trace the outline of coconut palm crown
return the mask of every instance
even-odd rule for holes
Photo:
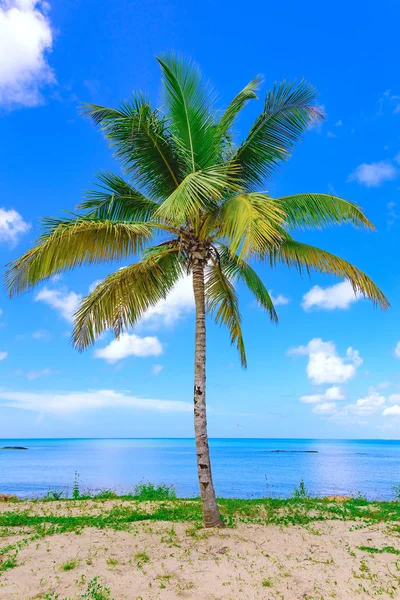
[[[112,329],[117,337],[139,321],[148,308],[164,298],[182,276],[192,274],[196,313],[194,409],[197,462],[205,525],[212,526],[222,525],[212,481],[206,424],[205,377],[206,336],[205,315],[207,311],[228,328],[231,342],[237,346],[242,364],[247,365],[236,288],[237,281],[244,283],[273,322],[278,319],[270,294],[250,263],[284,264],[301,272],[315,270],[349,280],[354,290],[384,308],[388,306],[386,298],[369,277],[345,260],[318,248],[296,241],[289,232],[296,229],[319,228],[346,223],[372,229],[372,225],[357,205],[329,194],[306,193],[274,198],[261,190],[309,127],[324,116],[315,104],[316,90],[305,81],[277,83],[266,95],[262,110],[242,143],[235,145],[232,129],[240,112],[248,102],[257,98],[256,92],[261,82],[260,77],[253,79],[230,103],[224,112],[217,111],[214,94],[194,63],[173,54],[157,58],[163,75],[163,107],[154,109],[144,94],[137,94],[116,109],[90,104],[83,106],[84,113],[100,128],[123,167],[124,177],[110,173],[99,174],[97,188],[87,194],[78,214],[66,219],[45,219],[43,232],[36,245],[8,267],[6,285],[12,297],[60,272],[82,265],[122,259],[140,254],[140,260],[106,277],[83,301],[75,316],[72,343],[80,350],[88,349],[105,329]]]

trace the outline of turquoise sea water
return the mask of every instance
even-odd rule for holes
[[[393,497],[393,485],[400,485],[400,441],[355,440],[267,439],[212,439],[210,443],[216,492],[219,496],[248,498],[265,496],[286,497],[291,495],[302,478],[312,495],[344,494],[363,494],[372,499],[389,499]],[[195,460],[194,439],[8,439],[0,441],[0,446],[27,446],[28,451],[0,451],[0,493],[14,493],[20,496],[37,496],[45,494],[49,489],[71,491],[75,471],[79,472],[81,489],[92,489],[110,488],[119,493],[130,491],[138,481],[173,484],[179,496],[197,496],[197,476]]]

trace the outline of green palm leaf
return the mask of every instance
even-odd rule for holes
[[[97,189],[90,191],[86,193],[86,199],[77,208],[87,210],[87,216],[98,219],[107,219],[113,221],[146,221],[150,219],[159,205],[146,197],[122,178],[117,175],[110,173],[101,173],[97,176],[100,183]]]
[[[280,162],[287,158],[295,143],[299,141],[308,127],[315,121],[322,118],[322,112],[313,104],[317,95],[314,87],[303,80],[298,83],[283,82],[275,84],[273,89],[267,93],[263,113],[257,118],[246,139],[238,149],[233,158],[241,165],[241,177],[249,186],[262,183],[265,177],[270,177]]]
[[[214,314],[216,323],[224,324],[228,329],[230,334],[231,343],[236,345],[240,355],[242,367],[247,367],[247,362],[243,337],[241,329],[241,318],[238,305],[238,299],[234,288],[232,284],[223,272],[220,266],[216,263],[212,263],[206,268],[205,283],[205,290],[207,309]]]
[[[227,107],[220,120],[217,127],[217,135],[222,136],[226,134],[232,126],[239,113],[251,99],[257,99],[257,95],[256,92],[262,81],[262,76],[257,76],[246,85],[244,89],[239,92]]]
[[[75,323],[72,339],[73,343],[79,350],[83,350],[92,344],[105,329],[112,329],[117,338],[123,330],[134,326],[149,308],[164,298],[184,273],[177,248],[172,249],[163,247],[154,250],[149,256],[140,262],[123,268],[104,279],[83,301],[75,316]]]
[[[108,109],[97,105],[86,104],[83,108],[84,114],[92,119],[95,124],[100,126],[110,144],[115,150],[115,156],[123,162],[126,172],[135,177],[139,186],[143,186],[153,198],[166,198],[179,184],[181,168],[174,143],[168,131],[166,118],[157,110],[152,110],[151,106],[141,95],[133,97],[132,101],[123,103],[119,110]]]
[[[87,218],[79,217],[71,220],[45,219],[44,223],[46,227],[45,231],[38,241],[39,243],[10,265],[6,273],[5,283],[10,296],[17,295],[51,276],[84,264],[92,264],[124,258],[140,251],[153,234],[153,228],[147,223],[131,223],[104,221]]]
[[[179,225],[194,217],[200,210],[212,210],[217,207],[217,203],[227,191],[234,191],[240,188],[235,178],[236,173],[234,164],[221,164],[202,171],[197,171],[188,175],[174,192],[162,203],[154,214],[155,217],[162,218],[169,222]]]
[[[203,81],[199,68],[191,61],[185,60],[174,55],[165,55],[157,59],[161,67],[167,107],[170,120],[170,126],[176,143],[179,147],[188,172],[193,172],[206,168],[211,165],[218,149],[215,145],[215,122],[211,108],[212,100],[210,100],[212,93],[209,86]]]
[[[285,214],[278,204],[262,194],[256,193],[249,193],[232,197],[226,200],[221,208],[221,219],[220,235],[224,238],[228,238],[231,252],[235,254],[239,251],[241,257],[247,256],[252,252],[257,252],[268,246],[278,244],[287,235],[282,227],[284,223]]]
[[[268,312],[271,320],[277,324],[278,318],[271,296],[260,278],[250,265],[236,255],[232,255],[229,249],[225,246],[221,245],[218,250],[221,267],[224,273],[230,280],[237,281],[242,281],[246,284],[248,288],[253,294],[260,306]]]
[[[289,267],[295,266],[300,272],[314,270],[341,278],[347,279],[351,284],[355,293],[360,293],[365,297],[371,299],[374,304],[379,306],[384,309],[389,308],[389,302],[382,292],[367,275],[348,262],[330,253],[310,245],[305,244],[289,239],[276,248],[270,249],[266,252],[266,257],[273,267],[279,262],[285,264]]]
[[[286,222],[291,227],[310,228],[321,228],[326,226],[347,223],[358,226],[374,229],[373,225],[365,216],[361,209],[356,204],[329,194],[310,193],[292,195],[280,198],[276,200],[279,205],[286,213]]]

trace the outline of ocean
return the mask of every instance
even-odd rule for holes
[[[221,497],[256,498],[268,496],[275,497],[289,497],[302,479],[311,495],[364,495],[369,499],[393,499],[395,485],[400,485],[400,441],[363,440],[273,439],[211,439],[210,444],[214,481],[217,495]],[[198,495],[194,439],[2,439],[0,446],[27,446],[27,451],[0,451],[0,493],[16,494],[22,497],[42,496],[52,489],[71,494],[75,472],[79,472],[80,490],[112,489],[118,493],[129,493],[137,482],[147,481],[174,485],[178,496],[186,497]]]

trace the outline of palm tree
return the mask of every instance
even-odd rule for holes
[[[315,104],[316,90],[305,81],[275,84],[266,96],[263,109],[242,143],[234,144],[232,129],[238,115],[248,101],[255,99],[261,78],[256,77],[236,96],[222,114],[216,110],[213,92],[193,63],[173,55],[158,58],[163,77],[164,102],[162,108],[154,109],[144,94],[135,95],[116,109],[95,105],[84,105],[84,112],[102,131],[122,164],[125,178],[109,173],[99,175],[99,187],[87,194],[78,214],[68,219],[44,219],[44,232],[35,246],[10,265],[6,275],[6,285],[11,297],[60,272],[82,265],[124,259],[140,253],[140,260],[108,276],[85,298],[76,314],[72,342],[80,350],[88,349],[105,329],[112,329],[117,337],[126,329],[134,327],[149,307],[163,299],[180,278],[191,272],[195,302],[194,420],[199,484],[206,527],[223,525],[216,501],[210,462],[206,415],[206,311],[228,328],[231,342],[237,346],[242,365],[247,366],[235,283],[244,282],[273,322],[278,320],[271,296],[248,261],[269,263],[272,267],[279,263],[304,271],[315,270],[349,280],[354,289],[385,309],[388,305],[386,298],[369,277],[348,262],[323,250],[296,241],[289,233],[289,229],[321,227],[345,223],[373,229],[372,225],[355,204],[331,195],[311,193],[291,195],[276,200],[260,190],[309,127],[323,116]]]

